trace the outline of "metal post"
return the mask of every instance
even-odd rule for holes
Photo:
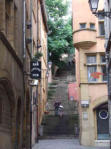
[[[38,144],[38,84],[36,87],[36,99],[37,111],[36,110],[37,114],[37,118],[36,116],[37,120],[37,125],[36,123],[37,131],[37,136],[36,141]]]

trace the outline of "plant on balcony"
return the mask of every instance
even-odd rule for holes
[[[42,53],[38,51],[39,52],[36,52],[32,59],[33,60],[37,61],[41,59],[40,58],[44,55]]]

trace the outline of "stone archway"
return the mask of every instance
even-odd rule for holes
[[[13,142],[12,138],[13,134],[13,124],[14,124],[13,120],[15,119],[13,119],[14,115],[13,117],[14,111],[13,113],[14,107],[14,97],[11,85],[9,81],[3,78],[4,79],[0,79],[0,148],[3,149],[7,149],[5,148],[12,149],[13,147]]]

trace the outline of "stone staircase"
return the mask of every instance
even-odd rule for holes
[[[50,91],[48,97],[48,108],[49,114],[44,116],[42,123],[43,129],[43,134],[42,138],[48,137],[51,136],[51,137],[56,136],[60,137],[61,136],[72,136],[78,137],[79,133],[79,124],[78,107],[78,103],[75,101],[69,101],[68,98],[68,86],[69,82],[74,82],[75,80],[74,73],[72,73],[72,69],[65,69],[67,70],[63,70],[60,74],[55,77],[52,83],[49,87]],[[60,116],[55,116],[54,107],[54,105],[55,101],[60,101],[64,108],[63,114],[63,118],[58,117]]]
[[[78,137],[79,133],[78,131],[77,133],[78,119],[78,115],[65,115],[61,118],[57,116],[49,115],[48,115],[44,117],[43,128],[43,137],[56,136],[72,136],[72,135],[76,137]]]

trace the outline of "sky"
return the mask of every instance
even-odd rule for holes
[[[70,5],[68,10],[67,17],[64,18],[70,18],[68,17],[72,16],[72,0],[63,0],[64,2],[68,1]]]

